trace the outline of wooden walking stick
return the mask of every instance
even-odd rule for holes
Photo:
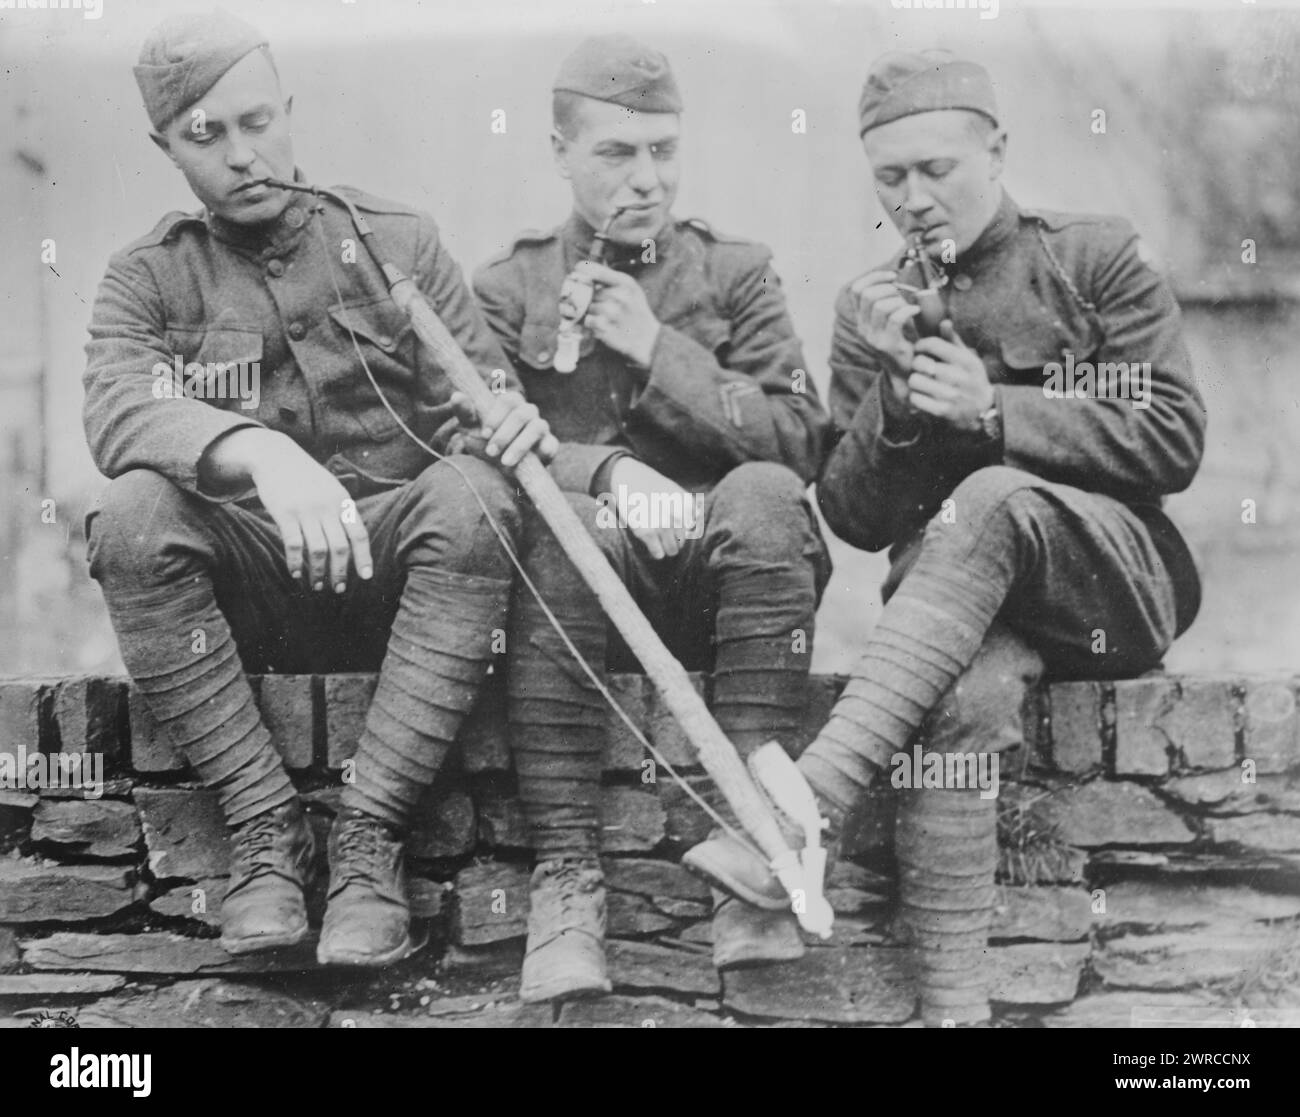
[[[766,800],[760,795],[736,751],[693,686],[685,670],[663,644],[541,461],[532,452],[513,469],[518,481],[661,694],[663,700],[698,753],[702,764],[792,897],[795,914],[806,929],[827,939],[834,916],[823,897],[819,870],[815,880],[807,879],[799,854],[789,848]],[[388,282],[393,300],[408,316],[419,339],[430,350],[452,382],[482,415],[492,406],[492,392],[412,280],[382,258],[372,240],[373,234],[363,215],[348,200],[335,192],[302,184],[266,179],[268,185],[322,195],[346,207],[363,242]]]

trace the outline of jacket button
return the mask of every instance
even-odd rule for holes
[[[303,212],[300,208],[294,206],[288,208],[285,212],[284,216],[286,224],[293,229],[297,229],[302,227],[305,220]]]
[[[378,344],[381,349],[388,350],[393,347],[393,339],[390,335],[382,334],[376,339]]]
[[[267,270],[270,275],[277,278],[283,276],[285,269],[283,262],[278,259],[272,259],[267,265]]]
[[[301,341],[306,335],[307,330],[305,325],[301,322],[295,320],[290,326],[288,331],[291,338],[296,341]]]
[[[953,278],[953,284],[956,289],[962,291],[968,291],[973,285],[973,280],[969,275],[961,274]]]

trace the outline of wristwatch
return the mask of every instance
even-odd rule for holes
[[[993,404],[978,416],[979,430],[985,440],[1000,444],[1003,436],[1002,421],[996,393]]]

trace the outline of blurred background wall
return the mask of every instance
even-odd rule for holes
[[[1171,670],[1300,670],[1300,352],[1300,142],[1300,14],[1264,3],[1142,7],[1001,2],[995,20],[964,10],[895,10],[888,1],[642,2],[429,3],[412,0],[225,0],[268,34],[294,108],[296,153],[307,176],[325,183],[349,183],[429,209],[466,271],[500,250],[520,228],[553,226],[566,216],[568,196],[548,157],[549,84],[560,60],[583,35],[623,29],[668,52],[686,99],[683,185],[677,211],[771,245],[814,378],[824,390],[833,298],[840,284],[891,254],[898,239],[875,201],[856,131],[856,99],[870,58],[887,48],[946,46],[980,59],[992,70],[1012,144],[1005,182],[1021,205],[1120,213],[1133,221],[1167,269],[1182,302],[1210,423],[1205,465],[1192,488],[1169,503],[1204,569],[1207,599],[1199,622],[1167,657]],[[111,670],[120,666],[95,586],[85,577],[79,521],[103,483],[86,454],[80,419],[85,322],[109,253],[148,231],[166,210],[196,208],[179,174],[151,145],[131,68],[146,31],[176,5],[152,0],[104,0],[99,20],[72,9],[0,11],[0,673]],[[835,545],[836,570],[820,618],[816,668],[842,671],[878,612],[883,559]],[[505,110],[505,134],[491,130],[494,110]],[[794,109],[806,113],[806,133],[791,129]],[[1254,501],[1254,523],[1243,522],[1243,501]]]

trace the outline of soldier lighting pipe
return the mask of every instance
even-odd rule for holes
[[[680,663],[669,652],[613,570],[541,461],[531,452],[513,471],[519,482],[660,693],[737,818],[775,868],[779,878],[792,897],[795,914],[806,931],[829,939],[834,915],[826,903],[807,903],[808,896],[821,897],[821,881],[805,883],[798,854],[789,848],[768,805],[754,785],[731,742],[720,729]],[[269,186],[326,196],[346,207],[364,244],[387,281],[395,303],[409,316],[414,330],[455,385],[482,414],[492,406],[492,393],[412,280],[381,257],[372,242],[372,230],[349,200],[325,189],[268,178],[259,181]]]

